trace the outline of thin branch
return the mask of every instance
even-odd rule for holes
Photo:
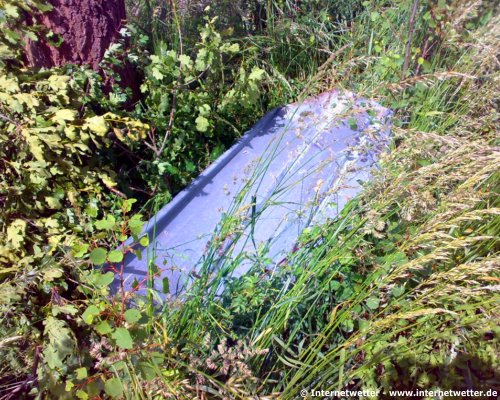
[[[108,185],[108,189],[112,191],[112,192],[116,194],[120,197],[126,199],[127,199],[127,196],[123,193],[117,189],[113,187],[109,186]]]
[[[412,7],[411,12],[409,23],[409,27],[408,38],[406,45],[405,56],[402,73],[403,77],[405,76],[408,68],[411,55],[411,45],[415,28],[415,24],[417,9],[418,11],[419,0],[414,0]]]
[[[140,161],[147,161],[133,152],[125,146],[118,140],[114,142],[116,143],[115,144],[122,149],[127,156],[132,160],[132,156],[133,157]]]
[[[174,116],[176,108],[176,91],[174,90],[173,94],[172,105],[168,126],[165,133],[161,146],[157,154],[158,159],[159,158],[163,152],[164,149],[166,145],[167,140],[170,135],[174,120]]]
[[[16,125],[16,127],[19,127],[20,125],[19,123],[11,119],[7,116],[3,114],[0,113],[0,119],[2,119],[12,124]]]
[[[149,147],[155,154],[157,154],[157,150],[156,141],[154,133],[154,128],[148,131],[148,137],[150,138],[151,142],[151,144],[144,142],[148,148]]]
[[[196,82],[200,80],[203,76],[203,75],[207,73],[210,68],[208,67],[202,71],[195,77],[189,81],[187,82],[178,84],[173,87],[174,90],[176,90],[180,89],[184,87],[187,87]]]

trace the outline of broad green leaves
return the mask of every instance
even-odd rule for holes
[[[106,260],[107,251],[103,248],[96,248],[90,253],[89,257],[92,263],[96,265],[103,265]]]
[[[233,109],[237,105],[246,109],[250,109],[257,103],[260,93],[260,85],[265,75],[265,71],[258,67],[253,67],[249,73],[242,68],[239,71],[239,75],[236,84],[233,89],[229,90],[224,97],[222,102],[219,108],[226,109]]]
[[[63,123],[66,121],[73,121],[75,120],[77,115],[77,111],[76,110],[68,109],[59,109],[61,110],[57,110],[52,118],[52,120],[53,120],[59,123]]]
[[[153,67],[151,71],[154,78],[158,80],[162,80],[164,76],[160,71],[158,67]]]
[[[126,328],[116,328],[116,330],[112,333],[111,337],[115,340],[117,346],[123,349],[132,349],[133,347],[133,341],[131,336],[129,332]]]
[[[104,320],[97,324],[95,328],[97,332],[101,335],[106,335],[112,332],[112,328],[108,321],[106,320]]]
[[[208,119],[202,116],[198,116],[196,119],[196,129],[201,132],[205,132],[207,131],[209,126],[209,122]]]
[[[43,351],[45,362],[47,362],[48,366],[53,369],[59,368],[57,369],[63,368],[65,358],[74,353],[75,347],[74,339],[70,330],[65,322],[56,318],[49,316],[43,323],[45,328],[44,330],[44,334],[47,339],[47,343]]]
[[[142,221],[142,216],[138,214],[133,215],[128,222],[128,226],[132,234],[132,235],[137,236],[141,234],[144,223],[143,219]]]
[[[90,246],[86,243],[77,243],[72,247],[73,255],[74,257],[79,258],[83,257],[87,252]]]
[[[205,26],[200,28],[200,40],[189,52],[177,53],[168,47],[167,43],[159,42],[154,55],[149,56],[150,63],[146,69],[146,78],[141,86],[147,108],[143,113],[144,118],[157,128],[148,148],[152,148],[151,161],[144,165],[150,177],[148,184],[155,190],[166,194],[167,200],[170,193],[184,186],[203,168],[225,150],[225,146],[247,128],[262,111],[260,101],[262,83],[265,78],[265,70],[254,65],[252,61],[247,64],[236,54],[242,52],[240,45],[227,37],[231,30],[227,30],[224,34],[218,32],[214,21],[207,18]],[[165,136],[169,136],[160,152],[154,150],[153,142],[162,143]],[[169,185],[165,184],[165,174],[168,174]]]
[[[95,222],[95,227],[99,230],[112,230],[115,226],[116,220],[114,216],[110,214],[108,214],[106,218]]]
[[[4,161],[0,186],[4,192],[0,217],[3,228],[0,237],[0,277],[7,280],[2,282],[1,301],[21,306],[22,334],[26,336],[29,347],[44,341],[42,369],[60,380],[71,398],[90,399],[105,394],[118,399],[123,393],[123,386],[103,367],[105,374],[99,385],[88,376],[96,360],[77,356],[76,337],[86,343],[101,343],[103,357],[134,348],[134,339],[139,336],[146,313],[141,309],[121,310],[119,302],[110,303],[110,286],[117,277],[115,268],[132,249],[121,244],[131,235],[135,245],[148,247],[150,238],[143,233],[142,215],[129,216],[135,200],[124,200],[121,211],[116,194],[123,189],[120,174],[110,161],[116,154],[111,146],[117,144],[130,148],[152,134],[164,134],[174,101],[176,109],[169,138],[153,169],[146,174],[156,192],[167,192],[164,182],[165,173],[172,177],[174,187],[185,185],[204,163],[222,152],[241,124],[229,128],[235,116],[233,109],[220,107],[220,96],[232,88],[236,97],[254,89],[263,77],[263,71],[244,67],[246,83],[237,87],[233,85],[239,78],[238,44],[224,40],[210,22],[203,30],[200,43],[191,51],[177,55],[173,50],[163,49],[151,59],[144,85],[144,104],[147,110],[127,114],[122,106],[128,97],[114,91],[104,98],[99,97],[100,77],[91,71],[80,67],[56,70],[29,71],[18,68],[20,58],[7,68],[4,62],[20,53],[6,42],[20,44],[27,37],[35,40],[38,33],[25,31],[22,27],[4,26],[5,40],[0,45],[0,158]],[[1,19],[22,17],[20,3],[26,12],[30,6],[19,0],[8,1]],[[18,287],[10,282],[16,271],[30,277]],[[27,332],[32,326],[23,318],[36,320],[42,331]],[[155,130],[136,118],[138,116],[151,123]],[[168,279],[163,279],[164,290],[168,292]],[[81,331],[74,338],[71,329]],[[222,78],[231,83],[221,85]],[[254,113],[247,120],[255,119]]]
[[[122,261],[123,259],[123,255],[122,251],[118,250],[113,250],[109,252],[107,256],[108,261],[114,263],[118,263]]]
[[[261,81],[263,77],[265,72],[263,69],[256,67],[254,67],[248,77],[248,80],[252,82],[257,82]]]
[[[122,382],[117,378],[113,378],[108,380],[107,380],[105,384],[105,391],[107,395],[114,399],[118,398],[122,396],[124,390]]]
[[[84,125],[84,129],[88,129],[92,132],[97,134],[99,136],[104,136],[108,131],[109,127],[106,121],[103,116],[95,116],[87,119],[85,124]]]
[[[179,56],[178,59],[181,65],[181,67],[185,67],[188,68],[192,67],[193,62],[192,61],[189,56],[183,54]]]
[[[88,246],[83,239],[96,234],[91,222],[102,212],[97,205],[97,198],[104,202],[117,185],[116,175],[96,151],[110,146],[111,140],[107,133],[113,131],[120,132],[119,140],[129,144],[145,136],[149,126],[130,117],[109,113],[95,115],[81,103],[83,94],[78,93],[76,77],[49,71],[42,74],[29,74],[25,71],[17,71],[15,75],[2,69],[0,61],[0,106],[4,114],[0,131],[0,158],[7,161],[3,166],[0,187],[10,188],[3,202],[0,217],[6,226],[0,240],[3,254],[0,263],[6,263],[10,269],[15,264],[36,265],[45,256],[51,256],[63,248],[72,248],[75,258],[87,257]],[[107,261],[120,262],[120,255],[116,253],[109,254],[103,249],[94,249],[89,258],[94,265],[100,265]],[[95,230],[109,231],[115,228],[114,216],[109,214],[103,219],[94,222]],[[7,268],[1,268],[6,274]]]
[[[9,94],[16,93],[20,91],[20,89],[17,78],[9,76],[4,75],[0,75],[0,91],[2,91],[6,93],[4,94]],[[8,99],[8,98],[10,98],[5,95],[1,97]]]
[[[378,298],[374,297],[371,297],[367,299],[366,302],[367,307],[371,309],[371,310],[375,310],[379,307],[380,301]]]
[[[98,307],[94,305],[90,305],[84,312],[82,315],[82,319],[89,325],[93,323],[95,317],[99,315],[101,311]]]
[[[143,236],[139,241],[139,242],[141,246],[145,247],[149,246],[150,240],[149,242],[149,237],[147,236]]]
[[[7,229],[7,239],[11,246],[16,249],[20,248],[23,243],[24,244],[26,227],[27,225],[25,221],[20,219],[16,219],[11,223]]]
[[[125,319],[129,324],[133,324],[139,321],[141,317],[141,313],[136,309],[132,308],[125,311],[124,315]]]
[[[102,273],[98,270],[96,271],[92,271],[91,276],[91,277],[88,282],[100,288],[109,286],[112,283],[115,278],[115,274],[111,271],[105,272],[107,273]]]
[[[80,380],[83,379],[87,378],[88,374],[87,370],[85,367],[81,367],[81,368],[76,369],[76,379]]]

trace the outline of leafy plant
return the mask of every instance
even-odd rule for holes
[[[199,30],[200,40],[194,45],[191,53],[178,51],[168,48],[165,42],[156,43],[155,53],[145,60],[145,79],[141,86],[143,101],[134,114],[154,127],[144,144],[152,156],[139,163],[144,179],[155,194],[160,192],[162,197],[166,197],[182,188],[195,177],[198,172],[221,154],[262,111],[260,107],[260,88],[264,75],[264,71],[255,66],[249,66],[236,55],[240,52],[240,44],[233,42],[215,29],[216,18],[210,19],[206,18],[206,24]]]
[[[498,187],[497,12],[493,3],[437,2],[324,2],[320,1],[220,2],[207,11],[203,2],[188,2],[193,8],[175,8],[184,2],[134,1],[138,20],[122,32],[124,38],[109,49],[103,67],[106,75],[116,77],[112,69],[127,60],[143,72],[142,95],[132,108],[128,91],[116,85],[105,88],[100,74],[74,66],[46,72],[22,68],[22,35],[32,37],[37,28],[23,25],[23,14],[40,3],[1,1],[0,26],[5,34],[0,40],[0,311],[0,392],[6,398],[217,398],[296,398],[302,389],[372,389],[491,388],[498,368]],[[333,88],[344,88],[378,100],[393,109],[394,150],[384,158],[375,180],[360,197],[350,202],[336,220],[306,230],[286,260],[275,269],[263,246],[255,255],[239,254],[221,245],[230,235],[238,235],[243,221],[236,207],[227,214],[210,244],[199,277],[181,298],[162,300],[148,291],[160,268],[152,262],[144,280],[125,288],[122,269],[126,255],[155,239],[141,235],[144,215],[152,210],[123,196],[132,182],[141,192],[155,193],[153,212],[227,147],[267,107]],[[253,264],[247,275],[232,278],[231,273],[240,261]],[[124,53],[128,40],[134,47]],[[257,172],[266,174],[265,164]]]

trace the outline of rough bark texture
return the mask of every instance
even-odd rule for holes
[[[122,23],[126,16],[124,0],[48,0],[54,6],[52,11],[35,16],[33,22],[45,26],[56,35],[53,39],[54,42],[61,38],[63,42],[58,46],[53,46],[45,38],[35,42],[31,41],[26,45],[28,64],[34,67],[52,67],[61,66],[68,63],[90,65],[97,70],[99,63],[110,44],[117,40]]]

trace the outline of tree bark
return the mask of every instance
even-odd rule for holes
[[[67,64],[90,65],[93,69],[97,70],[106,50],[119,36],[119,32],[126,17],[124,0],[48,0],[53,7],[52,11],[32,16],[33,23],[45,26],[49,32],[54,32],[51,38],[45,38],[43,34],[38,41],[28,41],[26,48],[26,53],[28,65],[34,67],[57,67]]]

